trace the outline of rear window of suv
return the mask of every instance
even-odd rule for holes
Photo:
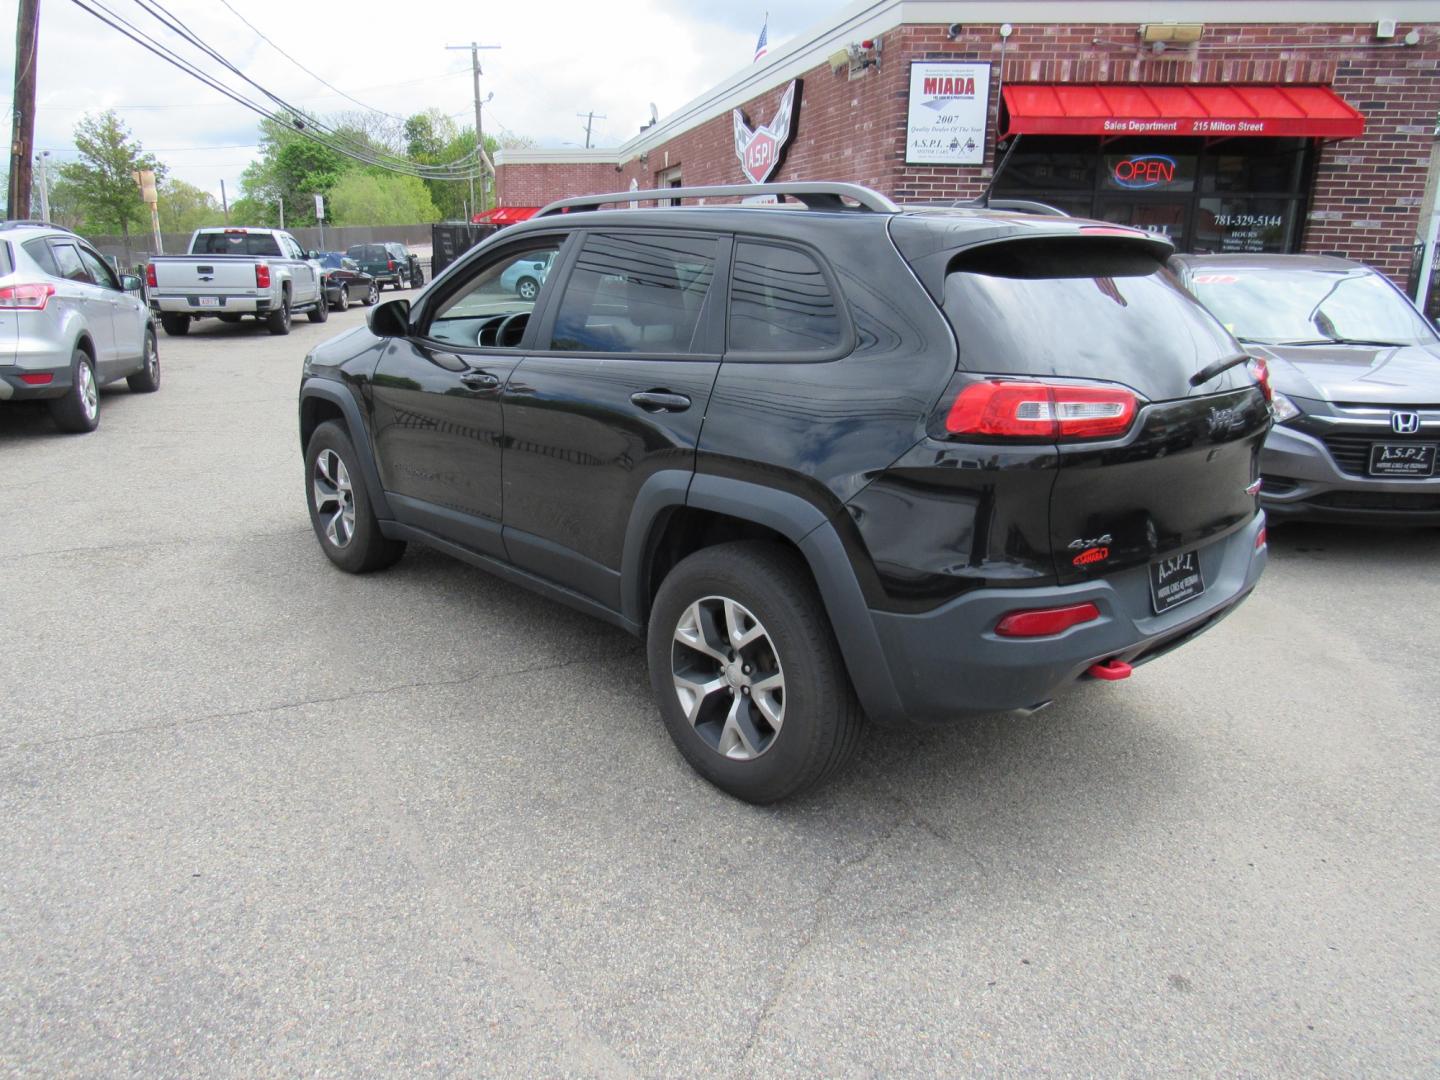
[[[224,255],[267,256],[280,257],[282,252],[276,238],[271,234],[225,232],[221,233],[203,233],[196,237],[190,254],[205,255]]]
[[[22,246],[26,252],[42,269],[47,274],[54,277],[62,276],[58,265],[48,243],[45,239],[34,239],[24,242]]]
[[[963,253],[951,262],[946,277],[944,311],[958,337],[961,368],[978,373],[1116,379],[1122,371],[1140,369],[1193,371],[1216,358],[1235,354],[1238,348],[1224,328],[1165,271],[1163,263],[1145,247],[1123,241],[1082,238],[1037,238],[989,244]]]
[[[387,260],[389,256],[384,245],[374,244],[353,246],[346,251],[346,256],[359,261],[367,261],[371,262]]]

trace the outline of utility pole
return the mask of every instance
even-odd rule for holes
[[[222,208],[223,220],[226,225],[229,225],[228,214],[228,201],[226,193],[225,182],[222,177],[220,181],[220,187],[222,198]]]
[[[12,140],[9,168],[9,186],[7,194],[7,217],[14,219],[24,219],[30,216],[35,98],[38,50],[39,0],[19,0],[15,43],[15,70],[13,95]]]
[[[500,49],[499,45],[481,45],[472,41],[469,45],[445,46],[447,50],[468,50],[471,54],[475,112],[475,126],[479,161],[483,164],[485,172],[493,178],[494,174],[494,166],[485,150],[483,136],[482,101],[480,94],[479,78],[482,73],[478,54],[481,49],[491,50]],[[482,211],[488,205],[482,173],[480,204]]]
[[[592,110],[587,113],[576,113],[577,117],[584,117],[588,120],[585,126],[586,138],[585,148],[589,149],[592,145],[591,133],[594,119],[609,119],[605,114],[595,114]]]
[[[50,151],[42,151],[35,159],[38,165],[41,207],[41,219],[47,222],[51,221],[51,212],[49,199],[47,161],[50,155]]]

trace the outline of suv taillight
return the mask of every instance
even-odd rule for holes
[[[156,269],[153,263],[146,264],[146,280],[147,286],[153,288],[158,287]]]
[[[395,262],[392,260],[387,261],[387,269],[391,271],[395,270],[396,266]]]
[[[1268,364],[1264,358],[1258,357],[1251,357],[1248,367],[1251,374],[1255,379],[1261,390],[1267,402],[1273,402],[1273,390],[1270,380]]]
[[[0,309],[40,311],[45,309],[49,299],[56,291],[53,285],[46,283],[20,284],[0,287]]]
[[[262,262],[255,265],[255,283],[258,288],[269,288],[271,284],[271,277],[269,265]]]
[[[948,434],[1042,440],[1115,437],[1128,432],[1138,407],[1137,395],[1122,386],[1072,385],[1051,383],[987,380],[968,384],[956,397],[944,422]]]

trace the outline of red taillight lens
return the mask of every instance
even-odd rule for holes
[[[993,381],[976,382],[965,387],[953,402],[945,423],[947,433],[1037,439],[1114,437],[1126,433],[1139,405],[1135,393],[1122,387]]]
[[[395,270],[396,266],[395,261],[391,260],[387,262],[387,269],[391,271]]]
[[[255,267],[255,280],[257,288],[268,288],[271,284],[271,274],[268,264],[262,263],[257,263]]]
[[[1262,527],[1257,534],[1255,542],[1255,549],[1259,550],[1267,546],[1268,538],[1266,525]]]
[[[36,284],[18,284],[0,288],[0,309],[40,311],[46,307],[49,298],[55,294],[55,287],[47,282]]]
[[[146,280],[147,286],[153,288],[158,286],[155,264],[146,264]]]
[[[1273,389],[1270,382],[1268,364],[1265,359],[1258,357],[1252,357],[1248,365],[1250,372],[1259,386],[1267,402],[1273,402]]]
[[[995,630],[998,635],[1009,637],[1037,637],[1057,634],[1074,626],[1099,619],[1101,614],[1093,601],[1056,608],[1026,610],[1009,613],[1000,620]]]
[[[21,381],[29,385],[45,385],[50,384],[53,380],[53,373],[24,373],[20,375]]]

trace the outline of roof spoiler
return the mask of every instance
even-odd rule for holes
[[[862,185],[836,182],[785,182],[769,184],[702,186],[627,191],[562,199],[548,204],[535,214],[536,218],[562,213],[596,210],[605,205],[655,200],[660,201],[690,198],[745,198],[762,195],[775,195],[779,201],[793,199],[811,210],[898,213],[901,209],[886,196]],[[851,207],[845,200],[858,204]]]

